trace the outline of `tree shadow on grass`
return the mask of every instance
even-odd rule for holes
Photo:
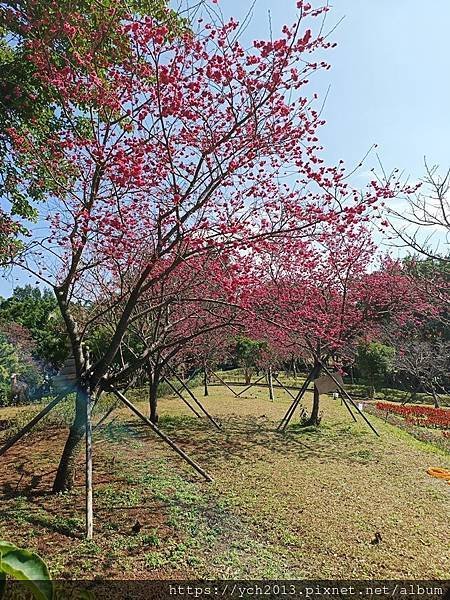
[[[243,462],[267,461],[272,456],[281,456],[299,464],[313,457],[318,462],[345,461],[352,463],[371,462],[372,433],[357,426],[341,422],[324,425],[318,428],[303,428],[294,423],[284,434],[276,431],[277,423],[264,416],[244,416],[232,414],[222,419],[223,428],[218,432],[208,420],[189,416],[161,417],[159,427],[182,448],[212,474],[226,465],[229,470],[238,469]],[[3,478],[4,505],[0,514],[1,518],[14,522],[14,500],[19,496],[27,496],[27,505],[15,517],[31,525],[72,538],[82,538],[82,532],[77,520],[70,516],[74,506],[65,506],[43,486],[47,486],[47,479],[55,470],[37,474],[33,472],[33,460],[24,462],[23,448],[18,447],[9,463],[7,478]],[[179,458],[155,434],[151,429],[140,421],[124,419],[96,431],[95,436],[100,445],[96,467],[96,485],[107,483],[120,485],[121,477],[116,465],[109,461],[111,449],[117,456],[117,446],[123,446],[130,472],[136,467],[131,464],[134,460],[158,460],[147,451],[158,445],[164,449],[168,472]],[[52,443],[59,443],[57,432],[52,432],[51,438],[40,436],[36,443],[39,457],[47,446],[47,455]],[[128,453],[130,439],[139,443],[139,447],[135,448],[132,456]],[[82,494],[76,494],[76,505],[82,502]],[[149,508],[150,498],[139,509]],[[125,485],[140,485],[124,481]],[[99,506],[101,512],[109,510]],[[131,512],[137,507],[128,507]],[[159,510],[167,507],[160,505]],[[83,509],[79,506],[77,512]]]
[[[18,494],[16,493],[2,501],[2,507],[0,511],[0,520],[20,524],[24,523],[44,529],[52,533],[57,533],[66,537],[75,538],[82,538],[81,522],[79,518],[73,517],[73,502],[65,505],[61,502],[61,497],[47,490],[33,490],[32,492],[25,495],[23,491]]]
[[[178,423],[174,417],[164,428],[164,421],[160,427],[184,450],[193,456],[203,467],[212,469],[226,461],[230,463],[244,461],[250,457],[267,456],[267,453],[286,457],[298,461],[303,461],[313,457],[324,462],[337,461],[363,462],[355,451],[358,444],[371,445],[375,440],[370,441],[371,432],[354,426],[341,423],[315,428],[304,428],[295,425],[290,427],[285,433],[276,432],[276,423],[261,417],[246,417],[230,415],[223,423],[223,431],[213,430],[204,420],[187,417],[183,417]],[[130,422],[127,427],[134,428],[140,432],[139,438],[144,442],[152,443],[156,436],[145,424]],[[365,462],[370,462],[366,455]]]
[[[71,525],[60,522],[62,519],[59,514],[52,511],[45,511],[54,517],[50,518],[46,515],[28,511],[27,515],[21,515],[21,522],[25,522],[31,525],[45,529],[51,533],[57,533],[61,535],[75,539],[83,539],[83,532],[74,530],[75,525],[71,526]],[[12,510],[0,510],[0,518],[3,520],[14,519],[14,515]]]

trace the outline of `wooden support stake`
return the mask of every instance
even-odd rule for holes
[[[314,375],[315,369],[313,368],[309,373],[307,377],[301,387],[295,399],[291,404],[283,418],[276,429],[284,432],[293,415],[299,404],[303,396],[307,390],[308,386]]]
[[[307,386],[309,383],[309,377],[304,383],[293,402],[291,404],[276,429],[284,432],[287,426],[299,404],[304,394],[307,390]]]
[[[374,433],[379,437],[381,437],[377,431],[373,426],[348,393],[336,379],[330,371],[325,365],[322,365],[325,371],[331,378],[336,384],[338,388],[345,396],[363,419]]]
[[[184,398],[179,390],[177,390],[167,377],[163,377],[163,379],[169,386],[176,395],[184,402],[197,417],[201,419],[202,415],[198,413],[194,407]]]
[[[54,399],[45,407],[27,424],[16,434],[5,443],[0,449],[0,457],[10,448],[32,430],[35,425],[43,418],[60,402],[64,399],[69,392],[65,392],[61,394]]]
[[[285,385],[273,374],[273,377],[278,384],[295,400],[296,399],[296,395],[295,397]]]
[[[226,387],[237,397],[239,395],[222,379],[211,369],[210,368],[210,372]]]
[[[346,408],[350,414],[354,422],[357,422],[357,420],[350,407],[346,400],[346,399],[341,396],[341,404],[343,403]]]
[[[85,439],[86,443],[86,539],[91,540],[93,537],[93,476],[92,453],[92,399],[90,393],[86,392],[86,435]]]
[[[114,388],[110,387],[111,392],[115,394],[129,409],[145,423],[162,439],[180,456],[201,475],[208,481],[214,481],[212,477],[206,472],[165,434],[142,413],[120,392]]]
[[[256,385],[263,379],[266,377],[266,374],[264,374],[254,382],[249,385],[236,395],[238,397],[240,396],[248,390],[255,386]]]
[[[280,430],[286,420],[291,416],[292,412],[296,409],[301,398],[304,392],[303,390],[305,386],[303,385],[289,406],[281,421],[280,422],[277,427],[277,430]]]
[[[195,396],[189,388],[177,374],[174,369],[169,366],[169,368],[173,374],[176,379],[178,380],[195,403],[205,415],[213,424],[218,430],[221,430],[221,425],[215,421],[215,420]]]
[[[269,390],[269,400],[273,402],[274,402],[274,392],[273,385],[272,372],[272,368],[269,366],[267,373],[267,377]]]
[[[184,382],[183,381],[184,385],[186,385],[195,377],[201,372],[201,369],[196,369],[190,377]],[[183,389],[183,385],[178,391],[179,393]]]
[[[98,423],[94,426],[93,427],[93,432],[97,430],[107,419],[111,414],[117,407],[117,404],[115,404],[102,416]]]

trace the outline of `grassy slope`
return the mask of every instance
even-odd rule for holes
[[[426,475],[428,466],[450,467],[450,457],[414,439],[392,426],[373,419],[383,436],[379,440],[363,425],[353,425],[343,407],[326,397],[323,402],[323,426],[317,431],[302,431],[293,426],[285,436],[273,432],[275,422],[282,416],[290,399],[278,389],[276,403],[267,402],[267,390],[250,391],[240,400],[222,388],[213,387],[205,405],[223,420],[224,432],[213,431],[207,423],[189,415],[185,406],[172,398],[161,401],[162,428],[199,461],[215,478],[215,484],[204,483],[148,431],[122,410],[109,428],[95,434],[95,480],[96,536],[94,544],[83,541],[83,477],[80,471],[75,493],[54,497],[48,494],[58,453],[64,440],[64,432],[55,427],[44,436],[39,432],[3,457],[2,481],[4,488],[0,536],[35,549],[48,558],[53,574],[65,577],[99,576],[136,578],[203,577],[304,578],[420,578],[449,577],[448,536],[450,485]],[[144,526],[137,535],[130,530],[137,519]],[[384,539],[378,546],[370,543],[378,530]]]

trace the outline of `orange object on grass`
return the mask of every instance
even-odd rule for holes
[[[450,470],[447,470],[442,468],[434,467],[429,467],[431,468],[427,469],[427,473],[433,477],[446,480],[449,485],[450,485]]]

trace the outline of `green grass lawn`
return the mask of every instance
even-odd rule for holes
[[[448,521],[450,502],[450,486],[426,473],[428,466],[450,467],[450,455],[429,444],[421,443],[397,428],[371,416],[382,437],[378,438],[363,424],[354,424],[340,403],[324,396],[321,428],[303,430],[295,423],[284,436],[274,431],[290,400],[285,391],[276,390],[276,402],[269,402],[267,389],[252,389],[239,399],[223,388],[212,386],[204,404],[223,424],[223,431],[213,430],[208,421],[195,418],[181,402],[171,397],[160,400],[161,428],[207,470],[216,481],[207,484],[149,430],[124,409],[111,414],[112,423],[94,434],[95,541],[83,541],[83,457],[74,493],[55,496],[48,494],[66,433],[57,420],[49,429],[36,432],[3,456],[0,537],[37,551],[48,560],[53,576],[65,578],[272,578],[449,578]],[[14,418],[12,409],[0,409],[0,418]],[[376,531],[381,533],[382,543],[371,544]],[[138,520],[142,527],[137,534],[131,530]]]

